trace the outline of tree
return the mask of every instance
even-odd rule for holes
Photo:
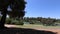
[[[25,11],[11,11],[13,12],[9,12],[8,14],[10,18],[23,18],[25,14]]]
[[[12,4],[11,5],[12,12],[10,13],[9,11],[10,15],[9,13],[10,17],[16,18],[16,17],[20,18],[24,16],[25,14],[25,10],[24,12],[26,2],[23,0],[16,0],[16,2]],[[24,2],[23,3],[23,1],[24,1]]]
[[[0,0],[0,10],[2,14],[2,17],[0,23],[0,28],[5,28],[4,23],[5,25],[6,16],[8,13],[7,8],[9,5],[12,10],[12,13],[15,13],[13,12],[17,13],[14,11],[15,9],[18,13],[18,10],[20,10],[20,12],[24,11],[25,7],[25,3],[27,3],[23,0]],[[20,15],[21,16],[22,16],[22,14]],[[13,15],[14,14],[12,14],[12,15]],[[15,16],[16,16],[16,15],[15,14]],[[19,16],[19,15],[18,15],[18,16]]]

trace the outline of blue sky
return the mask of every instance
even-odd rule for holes
[[[46,17],[56,18],[60,18],[60,14],[59,16],[60,12],[60,0],[26,0],[27,4],[26,3],[26,8],[25,9],[26,13],[25,17],[45,17],[48,18]]]

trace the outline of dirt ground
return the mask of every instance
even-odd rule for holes
[[[51,29],[47,30],[50,31],[57,32],[57,34],[60,34],[60,29]]]
[[[59,28],[57,29],[53,29],[55,28],[51,29],[40,28],[35,28],[33,29],[39,30],[43,30],[55,32],[58,34],[60,34],[60,29]],[[16,25],[6,25],[4,26],[11,27],[16,27]]]
[[[38,28],[34,28],[38,30],[43,30],[55,32],[58,34],[60,34],[60,29],[50,29]]]

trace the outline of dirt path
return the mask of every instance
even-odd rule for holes
[[[32,29],[43,30],[55,32],[58,34],[60,34],[60,29],[56,29],[52,28],[54,29],[50,29],[40,28],[34,28]],[[13,25],[7,25],[7,24],[4,26],[9,27],[17,27],[19,26]]]
[[[58,34],[60,34],[60,29],[50,29],[38,28],[34,28],[38,30],[43,30],[55,32]]]

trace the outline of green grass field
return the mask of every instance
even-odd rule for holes
[[[40,28],[49,29],[53,28],[52,29],[56,28],[60,28],[60,26],[45,26],[41,25],[31,24],[24,24],[23,26],[21,25],[15,25],[19,28],[34,28],[32,29]]]

